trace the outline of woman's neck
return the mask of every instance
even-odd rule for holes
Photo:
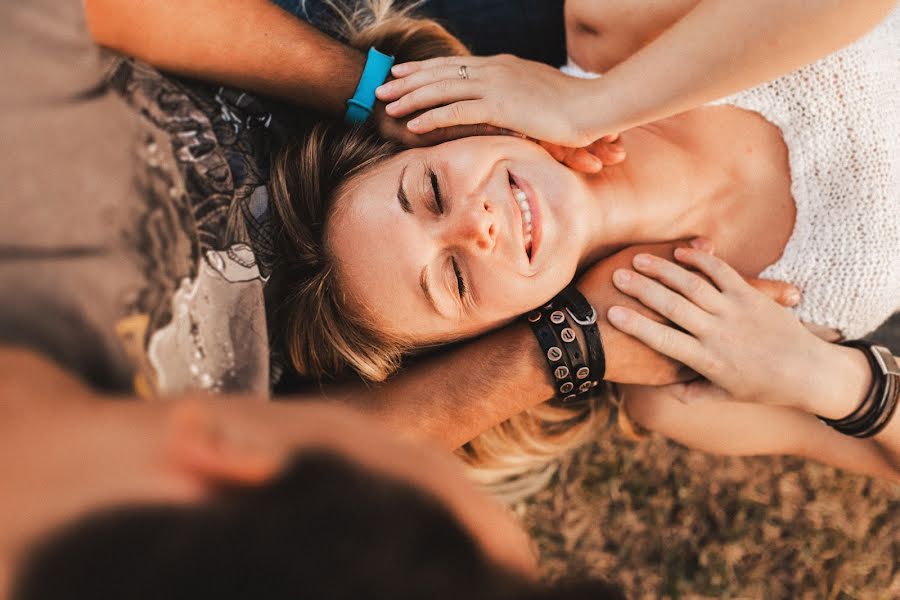
[[[793,227],[794,207],[790,194],[790,176],[786,153],[779,130],[757,116],[737,109],[724,108],[699,110],[627,132],[622,137],[629,155],[626,161],[584,179],[595,201],[589,206],[591,222],[600,225],[592,228],[582,267],[627,245],[677,240],[700,236],[711,239],[717,247],[717,253],[741,271],[754,275],[780,257]]]

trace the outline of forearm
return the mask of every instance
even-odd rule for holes
[[[224,3],[211,0],[180,0],[176,2],[148,2],[144,0],[85,0],[85,11],[89,29],[98,44],[136,57],[165,70],[248,90],[312,107],[330,114],[341,114],[344,109],[344,101],[352,95],[363,68],[365,59],[362,53],[338,42],[279,8],[267,0],[234,0]]]
[[[871,371],[864,354],[859,350],[832,344],[828,344],[824,349],[823,355],[820,360],[821,367],[816,374],[818,381],[814,391],[796,403],[796,407],[809,413],[832,419],[840,419],[852,413],[861,403],[865,397],[871,384]],[[880,433],[871,438],[900,473],[900,418],[896,414]]]
[[[528,326],[520,322],[506,328],[424,360],[404,370],[383,385],[367,387],[361,384],[337,386],[326,389],[326,394],[371,414],[392,429],[404,435],[431,438],[448,447],[455,448],[505,420],[553,397],[554,393],[546,360]],[[606,360],[605,380],[654,384],[671,383],[679,379],[678,365],[610,326],[605,316],[611,302],[627,300],[611,286],[611,272],[630,261],[640,251],[671,252],[671,244],[648,247],[633,247],[601,262],[578,280],[578,287],[595,308]]]
[[[612,69],[603,78],[585,83],[590,92],[584,95],[584,106],[577,112],[588,119],[581,128],[588,130],[593,138],[668,117],[783,75],[847,45],[871,29],[884,18],[895,4],[895,0],[873,0],[865,3],[852,0],[762,0],[754,2],[736,2],[732,0],[704,0],[651,43]]]
[[[674,397],[642,388],[625,388],[627,414],[632,419],[647,428],[686,446],[711,453],[731,456],[792,455],[814,460],[840,468],[892,481],[900,481],[900,469],[889,460],[875,442],[845,436],[825,426],[814,417],[803,411],[782,406],[772,406],[730,401],[712,401],[694,405],[684,404]]]
[[[401,372],[385,384],[368,387],[362,384],[334,386],[325,390],[329,399],[341,401],[371,415],[399,434],[409,437],[431,439],[448,448],[456,448],[483,432],[513,416],[551,398],[553,394],[545,361],[532,334],[526,325],[517,323],[492,334],[422,361]]]

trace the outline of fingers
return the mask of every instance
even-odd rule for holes
[[[403,117],[418,111],[462,100],[475,100],[481,98],[480,86],[477,82],[460,79],[443,79],[411,91],[398,100],[385,106],[384,111],[389,115],[395,118]]]
[[[669,261],[653,255],[641,253],[633,258],[633,265],[639,272],[660,282],[705,311],[715,313],[721,309],[723,300],[720,292],[703,278]]]
[[[613,145],[603,142],[597,142],[585,148],[572,148],[538,140],[537,142],[555,159],[572,169],[583,173],[590,174],[599,172],[604,166],[616,164],[623,161],[625,157],[624,147],[620,145]]]
[[[479,83],[467,80],[457,79],[444,79],[421,87],[410,92],[385,107],[385,112],[389,115],[396,118],[402,117],[418,111],[463,100],[479,99],[481,86]]]
[[[701,335],[707,328],[709,314],[677,293],[649,278],[629,270],[619,269],[613,273],[613,284],[622,292],[637,299],[647,307],[694,335]]]
[[[752,278],[746,280],[749,285],[784,307],[793,307],[800,303],[801,297],[800,291],[794,286],[785,282]]]
[[[652,320],[631,309],[618,306],[613,306],[607,313],[607,319],[615,327],[621,331],[636,338],[650,348],[681,363],[696,370],[703,351],[699,341],[693,337],[671,327]]]
[[[413,73],[424,70],[449,66],[470,65],[480,64],[481,60],[480,57],[468,56],[448,56],[429,59],[421,61],[415,61],[393,65],[391,72],[393,76],[398,78],[405,77]]]
[[[674,397],[684,404],[689,405],[697,405],[712,402],[729,400],[731,397],[724,389],[704,379],[696,379],[696,380],[684,383],[676,384],[667,387]]]
[[[473,125],[485,123],[490,124],[490,112],[485,101],[473,100],[466,100],[433,109],[428,111],[408,122],[407,127],[410,131],[419,134],[424,134],[441,128],[459,125]]]
[[[376,97],[383,102],[389,102],[397,100],[410,93],[425,86],[442,81],[464,81],[459,75],[459,66],[448,65],[417,71],[407,76],[387,82],[376,89]],[[471,80],[475,78],[472,70],[467,66],[468,79]]]
[[[465,137],[501,135],[516,136],[520,135],[505,129],[483,124],[469,125],[453,126],[435,130],[423,135],[417,135],[402,127],[406,135],[400,140],[412,147],[433,146],[448,141]]]
[[[596,156],[584,148],[573,148],[568,152],[561,162],[573,170],[588,174],[596,173],[603,169],[604,163]]]
[[[749,289],[749,285],[745,281],[733,268],[719,258],[712,255],[695,249],[680,248],[675,250],[674,256],[680,262],[692,266],[711,279],[716,286],[722,291],[740,292]]]
[[[605,138],[588,146],[587,149],[602,162],[603,165],[610,166],[620,163],[625,160],[626,156],[625,148],[621,141],[605,141]]]
[[[540,140],[535,140],[538,144],[548,152],[553,158],[559,162],[563,162],[566,156],[566,148],[560,145]]]

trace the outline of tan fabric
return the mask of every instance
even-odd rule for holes
[[[89,40],[79,0],[4,0],[0,5],[0,281],[0,342],[37,348],[102,388],[151,394],[199,388],[267,392],[269,378],[266,328],[260,275],[251,249],[228,238],[226,222],[234,220],[235,199],[248,200],[263,178],[253,164],[238,122],[216,128],[207,114],[223,112],[212,100],[199,110],[188,92],[148,67],[131,65],[101,51]],[[165,328],[165,333],[152,356],[147,352],[152,338]],[[241,165],[239,183],[230,171],[233,164]],[[225,150],[217,130],[227,137],[230,151]],[[178,114],[163,114],[171,103]]]

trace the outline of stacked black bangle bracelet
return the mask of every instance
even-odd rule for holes
[[[605,356],[596,321],[596,311],[574,286],[569,286],[546,305],[530,313],[527,317],[549,367],[554,386],[556,399],[565,405],[591,393],[605,375]],[[587,347],[587,358],[579,345],[576,329],[580,330]]]
[[[858,349],[864,352],[872,372],[872,383],[864,400],[852,413],[841,419],[820,418],[825,424],[846,435],[862,438],[876,436],[890,422],[900,400],[900,370],[891,352],[884,347],[862,340],[842,341],[842,345]]]

